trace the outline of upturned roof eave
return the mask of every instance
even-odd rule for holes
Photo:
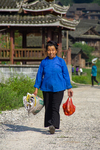
[[[61,12],[56,10],[52,7],[49,7],[49,10],[48,8],[44,9],[41,9],[35,10],[23,8],[23,10],[30,12],[42,12],[54,10],[53,11],[59,14],[63,14],[62,15],[66,14],[67,10],[66,12]]]

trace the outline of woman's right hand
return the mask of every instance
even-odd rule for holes
[[[38,88],[35,88],[35,90],[33,94],[36,96],[37,96],[38,90]]]

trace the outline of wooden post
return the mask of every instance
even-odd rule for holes
[[[10,61],[12,65],[14,62],[13,58],[14,52],[14,31],[12,29],[10,32]]]
[[[58,56],[61,57],[62,57],[62,31],[63,30],[59,29],[58,36],[58,41],[59,45],[58,50]]]
[[[22,35],[22,48],[26,48],[27,44],[26,45],[27,40],[26,42],[26,36],[27,36],[25,32],[23,32]]]
[[[27,36],[26,32],[23,32],[22,35],[22,48],[26,48],[27,47],[27,43],[25,42],[27,42],[26,37]],[[25,51],[23,51],[23,58],[25,55]],[[24,62],[23,60],[23,64],[26,64],[25,60]]]
[[[66,48],[68,51],[68,31],[66,31]]]
[[[42,29],[42,49],[44,49],[41,55],[43,56],[44,54],[46,58],[45,46],[45,29]]]
[[[42,47],[44,50],[45,46],[45,32],[42,28]]]
[[[6,41],[6,48],[9,49],[9,44],[8,37],[8,33],[6,37],[7,38]]]
[[[67,65],[71,65],[71,48],[69,48],[67,52]]]

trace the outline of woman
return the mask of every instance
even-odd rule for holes
[[[60,105],[62,101],[64,92],[64,90],[68,89],[68,95],[69,97],[73,96],[72,85],[71,87],[70,80],[68,70],[65,62],[63,59],[57,56],[56,57],[58,47],[57,43],[53,41],[49,41],[47,44],[46,48],[47,54],[48,56],[43,60],[42,61],[39,67],[34,87],[35,87],[35,91],[34,94],[37,95],[39,87],[43,92],[44,103],[45,109],[45,117],[44,126],[47,127],[49,126],[50,132],[52,134],[54,134],[55,133],[55,129],[59,129],[60,121],[60,116],[59,111]]]

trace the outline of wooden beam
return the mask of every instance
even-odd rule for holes
[[[27,44],[25,43],[27,42],[26,39],[27,34],[24,32],[22,34],[22,48],[26,48]]]

